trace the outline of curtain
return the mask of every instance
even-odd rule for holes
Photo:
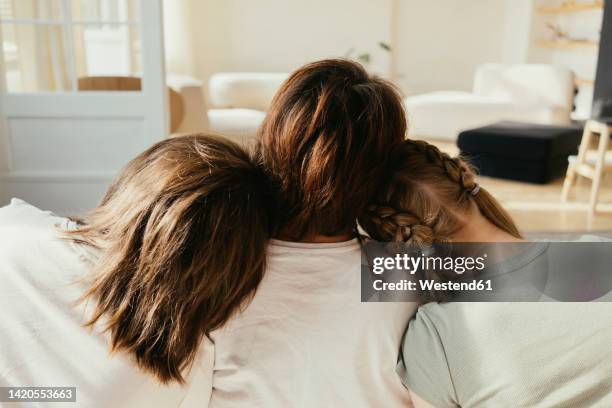
[[[29,92],[42,91],[65,91],[71,88],[68,62],[66,58],[67,36],[61,25],[18,24],[14,26],[18,50],[17,57],[17,65],[21,80],[21,91]],[[32,0],[12,0],[12,7],[15,20],[61,20],[63,15],[62,3],[58,1]]]

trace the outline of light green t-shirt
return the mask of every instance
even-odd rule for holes
[[[411,322],[402,343],[397,369],[405,385],[424,400],[439,408],[450,407],[476,408],[491,407],[612,407],[612,303],[601,302],[579,303],[463,303],[457,302],[442,304],[432,303],[422,306]]]

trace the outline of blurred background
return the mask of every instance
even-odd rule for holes
[[[216,132],[246,144],[252,139],[272,97],[289,72],[310,61],[334,56],[358,60],[371,72],[393,81],[405,95],[410,124],[410,137],[427,139],[453,154],[461,151],[457,144],[460,131],[506,120],[552,126],[581,126],[592,114],[604,5],[600,0],[211,0],[0,0],[2,97],[0,103],[0,206],[13,196],[20,196],[36,205],[62,213],[81,213],[94,206],[115,172],[135,154],[167,135],[198,131]],[[596,217],[585,210],[591,185],[579,182],[574,205],[560,203],[563,178],[560,173],[545,182],[534,183],[483,176],[483,183],[502,199],[525,230],[542,231],[612,230],[612,217],[602,204]],[[603,202],[612,197],[608,180],[604,178],[599,199]],[[563,158],[565,165],[581,140],[577,139]]]

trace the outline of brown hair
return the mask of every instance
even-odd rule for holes
[[[389,182],[385,184],[363,215],[359,219],[360,224],[371,237],[379,241],[404,242],[420,246],[427,246],[434,242],[447,241],[465,225],[464,218],[472,202],[476,205],[482,214],[494,225],[517,238],[521,236],[515,224],[509,215],[492,195],[478,185],[475,180],[475,173],[468,163],[458,157],[451,157],[434,146],[423,141],[405,140],[395,154],[393,166],[394,170]]]
[[[361,65],[347,60],[332,59],[311,63],[295,71],[282,86],[274,98],[267,116],[259,130],[260,152],[264,164],[278,191],[281,234],[295,240],[316,235],[332,235],[349,232],[355,228],[356,220],[372,197],[385,173],[389,155],[396,145],[404,139],[406,131],[406,119],[400,94],[393,85],[381,79],[369,75]]]
[[[156,144],[131,161],[113,182],[99,206],[79,222],[79,228],[69,233],[72,240],[96,248],[98,253],[89,288],[83,298],[92,300],[95,304],[93,316],[87,324],[91,327],[99,320],[110,334],[112,350],[123,350],[133,355],[139,367],[164,382],[174,381],[183,382],[183,372],[194,359],[204,335],[220,327],[252,297],[264,273],[265,251],[271,228],[269,194],[264,174],[241,147],[224,139],[201,135],[190,135],[168,139]]]

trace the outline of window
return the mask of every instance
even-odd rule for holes
[[[77,91],[82,78],[94,76],[139,76],[142,71],[141,62],[139,0],[0,0],[0,14],[3,69],[7,92],[38,92],[42,91],[63,92]]]

